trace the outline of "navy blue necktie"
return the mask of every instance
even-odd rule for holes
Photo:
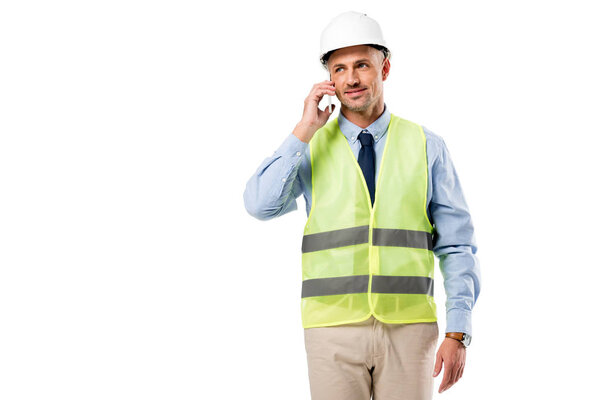
[[[358,163],[362,170],[370,194],[372,206],[374,204],[375,194],[375,157],[373,145],[373,136],[366,130],[362,130],[358,137],[361,143],[361,148],[358,157]]]

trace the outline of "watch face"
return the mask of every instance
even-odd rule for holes
[[[463,340],[462,341],[465,346],[466,346],[470,345],[471,341],[471,336],[465,333],[463,336]]]

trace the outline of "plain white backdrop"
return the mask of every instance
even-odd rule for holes
[[[474,220],[482,273],[482,291],[473,313],[473,338],[462,379],[446,393],[437,394],[442,374],[436,380],[434,399],[595,397],[597,373],[598,299],[597,204],[600,91],[599,26],[593,1],[403,1],[255,2],[121,1],[5,1],[0,7],[0,392],[1,399],[310,399],[300,312],[301,264],[300,244],[306,216],[304,199],[299,197],[297,211],[270,221],[258,221],[246,213],[242,197],[246,182],[266,157],[272,155],[301,118],[303,101],[313,84],[328,78],[318,62],[320,32],[331,18],[346,10],[362,11],[379,21],[392,52],[391,73],[384,86],[386,103],[395,114],[424,125],[445,139]],[[435,293],[441,334],[445,328],[445,297],[441,274],[437,268]]]

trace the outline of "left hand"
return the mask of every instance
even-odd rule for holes
[[[444,376],[439,388],[439,393],[441,393],[449,388],[457,382],[462,377],[466,359],[466,347],[458,340],[450,338],[445,338],[437,352],[433,376],[436,377],[440,373],[443,363],[444,367]]]

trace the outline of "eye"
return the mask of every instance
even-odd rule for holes
[[[339,72],[342,68],[343,67],[340,67],[336,68],[334,72]]]
[[[361,63],[360,62],[359,67],[362,65],[366,66],[364,67],[369,66],[365,63]]]

